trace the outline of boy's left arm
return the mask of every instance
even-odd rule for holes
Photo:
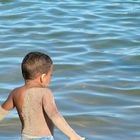
[[[9,112],[11,110],[14,108],[13,93],[11,93],[8,97],[6,101],[1,105],[0,106],[0,120],[2,120]]]

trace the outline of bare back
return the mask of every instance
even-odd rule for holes
[[[22,134],[33,136],[46,136],[53,135],[53,125],[50,119],[49,119],[47,114],[45,113],[43,105],[43,98],[47,98],[47,92],[50,92],[50,90],[45,88],[29,88],[23,87],[16,90],[13,97],[14,101],[16,107],[22,124]]]

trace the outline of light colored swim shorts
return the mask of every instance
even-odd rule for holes
[[[36,138],[38,137],[30,137],[23,135],[22,136],[21,140],[54,140],[53,136],[42,137]]]

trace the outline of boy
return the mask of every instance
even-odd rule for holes
[[[15,107],[16,107],[22,126],[22,140],[53,140],[53,124],[61,130],[65,135],[69,137],[70,140],[82,140],[85,138],[80,137],[68,124],[58,111],[51,91],[48,87],[49,82],[50,83],[52,71],[53,71],[53,63],[51,59],[48,55],[38,52],[32,52],[28,54],[27,54],[23,60],[22,65],[22,73],[26,84],[13,90],[10,94],[6,101],[0,107],[0,120],[1,120],[5,117],[7,113]]]

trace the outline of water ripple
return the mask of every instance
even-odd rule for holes
[[[39,51],[46,52],[54,59],[54,73],[51,86],[55,94],[56,101],[60,111],[77,131],[82,135],[89,139],[106,140],[116,140],[120,139],[129,140],[136,140],[140,139],[139,115],[140,109],[140,98],[139,94],[140,90],[139,86],[140,76],[140,47],[139,21],[140,13],[140,2],[137,0],[128,0],[124,1],[116,0],[96,1],[86,0],[88,1],[80,0],[71,1],[67,0],[61,1],[56,0],[52,1],[48,1],[44,0],[40,1],[36,0],[32,1],[28,1],[24,0],[20,1],[16,0],[0,0],[0,70],[0,88],[1,102],[5,100],[10,90],[22,84],[23,84],[20,68],[20,64],[23,57],[28,51]],[[20,135],[18,133],[20,125],[15,122],[18,122],[15,109],[0,126],[0,139],[6,140],[10,138],[14,140]],[[56,139],[65,139],[65,137],[59,132],[56,130]],[[16,127],[11,127],[16,124]]]

